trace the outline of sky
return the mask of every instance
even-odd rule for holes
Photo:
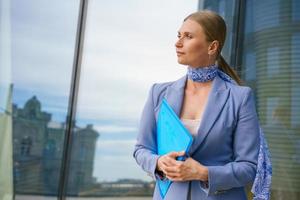
[[[133,159],[132,154],[138,129],[139,118],[150,88],[153,83],[177,80],[186,73],[186,67],[178,64],[174,46],[178,30],[185,16],[197,10],[198,0],[155,0],[149,1],[141,0],[111,1],[89,0],[86,28],[76,117],[77,125],[83,127],[89,124],[93,124],[95,129],[101,134],[97,142],[93,175],[100,181],[112,181],[122,178],[131,178],[147,180],[152,180],[137,165]],[[78,0],[58,1],[37,1],[32,0],[28,1],[12,1],[12,74],[14,86],[14,102],[20,107],[35,94],[42,103],[42,110],[51,113],[54,121],[64,121],[67,110],[71,77],[78,9]]]

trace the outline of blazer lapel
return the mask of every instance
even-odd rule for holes
[[[189,155],[192,155],[205,139],[221,112],[228,98],[229,94],[229,89],[227,89],[225,82],[218,76],[217,75],[213,82],[212,88],[210,92],[202,118],[198,132],[198,134],[195,138],[194,142],[190,150]]]
[[[186,84],[187,76],[185,76],[179,79],[180,80],[175,81],[173,85],[167,89],[165,97],[168,103],[174,111],[176,114],[176,115],[180,117],[180,114],[183,102],[185,85]]]

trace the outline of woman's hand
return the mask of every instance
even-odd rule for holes
[[[183,156],[185,152],[172,152],[163,156],[158,159],[158,170],[162,171],[170,181],[183,181],[196,180],[207,181],[208,179],[208,171],[207,167],[206,167],[195,160],[191,158],[189,158],[184,161],[178,161],[175,159],[179,156]]]
[[[174,166],[176,163],[176,158],[182,156],[186,155],[185,154],[184,150],[183,152],[171,152],[160,157],[159,158],[157,162],[157,170],[161,171],[161,172],[165,173],[165,168],[170,166]]]

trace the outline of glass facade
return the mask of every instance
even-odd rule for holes
[[[185,68],[177,64],[174,44],[176,40],[177,32],[185,16],[197,10],[197,1],[142,1],[133,0],[121,2],[117,1],[104,2],[95,0],[57,1],[36,1],[32,0],[24,2],[1,0],[0,37],[1,41],[0,90],[0,121],[1,163],[5,159],[7,165],[1,165],[0,184],[0,199],[12,199],[14,194],[16,200],[61,199],[82,199],[93,197],[100,199],[133,199],[142,200],[151,199],[154,185],[153,180],[137,166],[132,156],[140,114],[150,86],[155,82],[178,79],[185,73]],[[87,10],[82,8],[88,4]]]
[[[12,147],[12,92],[11,69],[11,40],[10,17],[9,0],[0,0],[0,164],[0,200],[13,200],[13,180]]]
[[[70,163],[70,171],[68,181],[68,192],[70,196],[78,195],[80,199],[91,196],[105,197],[113,199],[124,197],[142,199],[150,199],[153,192],[154,182],[147,174],[138,167],[132,155],[137,133],[140,114],[149,89],[153,82],[164,81],[164,77],[177,80],[185,69],[176,63],[175,44],[178,29],[184,17],[189,13],[197,10],[197,1],[184,2],[171,0],[162,2],[157,0],[151,1],[142,1],[132,0],[123,2],[115,0],[105,2],[90,0],[88,4],[82,60],[76,117],[76,124],[84,129],[73,135],[72,146],[72,153]],[[174,3],[177,6],[169,6]]]
[[[53,200],[58,196],[65,136],[66,130],[66,122],[68,110],[68,102],[70,94],[71,76],[73,68],[73,62],[77,22],[79,5],[79,1],[37,1],[33,0],[25,1],[17,1],[10,1],[11,18],[10,22],[12,81],[13,85],[12,96],[13,107],[12,112],[13,140],[13,148],[14,190],[16,199],[23,199],[23,195],[51,195]]]
[[[227,29],[226,41],[223,48],[222,55],[228,62],[229,64],[234,65],[235,65],[236,52],[234,51],[233,50],[237,44],[236,37],[237,39],[237,34],[236,30],[239,22],[239,17],[237,16],[239,7],[238,1],[236,0],[212,0],[208,1],[199,1],[199,9],[205,9],[212,10],[218,13],[224,18],[226,23]]]
[[[17,199],[21,200],[56,199],[83,199],[91,197],[109,200],[121,198],[143,200],[150,199],[155,182],[138,167],[132,156],[141,111],[151,83],[176,80],[184,74],[186,69],[177,63],[174,45],[178,30],[185,16],[199,9],[210,9],[216,11],[225,19],[228,28],[226,41],[222,54],[231,65],[238,71],[245,83],[254,89],[258,114],[267,138],[271,153],[273,166],[272,200],[293,200],[300,199],[300,69],[300,3],[296,0],[241,1],[237,0],[164,0],[142,1],[138,0],[118,1],[77,0],[69,1],[0,0],[0,200]]]
[[[237,43],[236,48],[224,49],[225,52],[232,53],[240,56],[234,66],[238,71],[246,84],[254,89],[258,114],[269,145],[273,167],[273,171],[271,199],[276,200],[286,199],[293,200],[300,199],[300,148],[300,92],[299,88],[300,80],[300,27],[299,12],[300,6],[299,1],[293,0],[286,1],[284,0],[266,0],[264,1],[253,0],[247,1],[231,2],[233,7],[240,7],[234,15],[239,17],[240,20],[239,27],[233,30],[236,34]],[[221,1],[215,4],[215,1],[199,1],[206,8],[214,10],[222,14],[227,12],[231,12],[231,8],[220,11],[218,7],[224,7]]]

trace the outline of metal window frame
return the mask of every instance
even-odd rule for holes
[[[241,78],[242,67],[243,47],[244,33],[245,23],[246,3],[244,0],[237,0],[236,3],[236,9],[235,11],[237,18],[235,22],[235,33],[236,37],[234,41],[234,45],[232,51],[233,59],[235,60],[231,61],[234,63],[235,69]]]
[[[79,87],[81,66],[82,60],[84,41],[84,36],[86,24],[87,10],[88,4],[88,0],[80,0],[79,12],[78,17],[77,24],[76,39],[74,53],[73,63],[73,67],[71,79],[70,94],[68,106],[68,112],[66,120],[66,129],[64,141],[62,160],[62,165],[61,165],[59,185],[58,192],[58,200],[66,200],[68,186],[69,168],[71,159],[72,145],[72,136],[75,125],[76,111]]]

